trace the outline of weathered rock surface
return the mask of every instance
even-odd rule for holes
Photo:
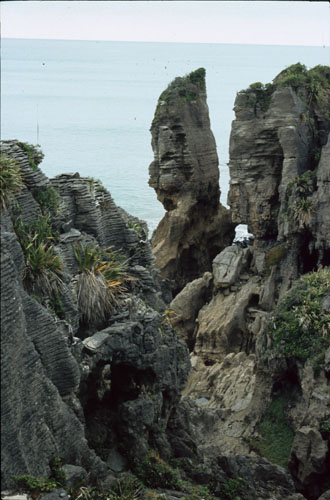
[[[296,306],[289,291],[301,275],[329,264],[329,110],[324,110],[328,89],[313,98],[297,86],[281,85],[269,92],[258,84],[237,95],[230,149],[231,186],[229,196],[234,223],[247,223],[254,236],[253,247],[242,248],[231,245],[233,228],[228,211],[220,206],[216,149],[210,128],[206,101],[204,72],[200,70],[176,81],[161,95],[151,129],[155,159],[150,168],[150,181],[167,212],[151,240],[161,274],[174,281],[175,298],[163,314],[172,297],[168,283],[157,271],[143,224],[116,206],[108,192],[96,181],[69,173],[49,181],[36,166],[41,158],[38,152],[32,153],[35,166],[18,141],[6,141],[4,148],[21,166],[25,185],[7,211],[1,209],[3,285],[3,428],[6,442],[3,448],[3,485],[10,485],[10,475],[28,472],[35,475],[47,475],[49,458],[60,455],[68,467],[82,467],[108,485],[129,466],[129,460],[142,458],[149,447],[157,449],[164,458],[174,457],[190,461],[192,477],[204,484],[212,483],[220,497],[223,480],[244,478],[247,494],[256,499],[290,500],[327,498],[329,486],[329,349],[316,359],[307,360],[302,356],[288,354],[284,341],[275,347],[276,329],[274,307],[289,300],[293,312]],[[124,250],[132,279],[127,295],[107,318],[83,326],[74,287],[79,271],[71,246],[78,243]],[[25,280],[26,264],[12,225],[19,216],[25,224],[36,220],[46,196],[56,191],[59,209],[51,215],[53,226],[59,231],[53,251],[64,260],[61,319],[46,300],[36,301]],[[258,445],[266,439],[261,425],[267,423],[269,433],[280,423],[278,440],[287,435],[289,467],[288,471],[255,454],[261,453],[282,464]],[[322,316],[330,311],[329,292],[322,289]],[[192,369],[184,388],[189,368],[188,351],[184,342],[173,332],[172,325],[189,345]],[[309,320],[302,316],[300,325],[303,333]],[[327,346],[327,325],[323,326],[323,343]],[[181,390],[185,397],[179,402]]]
[[[219,202],[219,179],[218,160],[215,141],[210,126],[205,87],[205,72],[202,68],[185,77],[175,79],[163,93],[159,99],[151,129],[154,158],[149,170],[150,176],[149,185],[155,189],[158,198],[162,203],[167,212],[152,236],[152,245],[157,265],[163,276],[175,281],[175,292],[179,291],[188,282],[199,277],[203,272],[211,270],[211,262],[218,253],[233,240],[234,234],[229,212]]]
[[[53,318],[35,301],[24,292],[20,278],[15,271],[15,264],[9,254],[2,245],[1,268],[2,283],[1,306],[1,333],[2,347],[1,352],[2,374],[1,382],[2,440],[2,483],[4,488],[9,482],[11,476],[29,473],[38,476],[47,476],[49,472],[48,464],[51,457],[62,455],[68,463],[80,462],[94,474],[102,474],[102,463],[88,446],[85,438],[83,426],[76,416],[60,397],[74,391],[79,383],[79,368],[68,348],[65,337],[56,329]],[[35,327],[35,322],[38,318],[36,312],[43,321]]]
[[[26,474],[48,477],[50,458],[61,457],[73,483],[85,468],[89,479],[104,479],[120,456],[118,445],[124,443],[131,459],[142,456],[151,445],[169,458],[172,454],[171,446],[166,436],[166,428],[171,408],[177,402],[189,369],[188,348],[163,321],[162,313],[153,309],[164,310],[165,300],[170,301],[169,287],[154,266],[150,245],[146,238],[145,225],[116,206],[108,192],[98,182],[72,174],[66,174],[49,181],[38,167],[38,151],[28,148],[36,161],[31,166],[31,158],[17,141],[5,141],[2,150],[20,166],[24,185],[7,210],[1,209],[2,238],[1,255],[2,276],[1,301],[2,381],[2,487],[11,486],[11,476]],[[79,271],[72,246],[78,243],[95,247],[114,247],[125,253],[132,280],[125,297],[109,317],[98,325],[82,323],[74,283]],[[62,283],[58,293],[62,309],[57,312],[51,307],[45,290],[42,297],[35,295],[26,282],[26,261],[14,228],[20,217],[23,224],[34,223],[45,209],[54,226],[60,234],[53,236],[54,251],[63,261]],[[56,211],[50,203],[56,199]]]
[[[230,142],[230,188],[228,200],[233,212],[233,217],[236,222],[248,224],[249,231],[257,238],[276,239],[278,232],[277,220],[280,209],[280,196],[290,180],[307,170],[310,157],[309,151],[311,140],[311,133],[309,124],[298,119],[302,114],[307,112],[307,106],[290,87],[276,89],[272,96],[270,105],[267,111],[263,113],[256,113],[253,107],[248,104],[248,95],[243,92],[238,94],[235,103],[236,120],[233,121]]]
[[[192,400],[190,406],[185,403],[185,423],[191,422],[191,433],[198,436],[201,449],[206,456],[229,455],[252,453],[254,449],[250,446],[251,438],[259,438],[260,424],[273,401],[282,396],[285,407],[284,421],[295,434],[289,466],[297,489],[312,500],[317,499],[328,486],[325,470],[329,471],[329,445],[327,435],[322,429],[322,422],[328,421],[328,359],[326,354],[319,374],[313,371],[312,363],[286,357],[274,349],[274,340],[269,334],[268,329],[275,306],[287,297],[287,293],[302,274],[316,270],[318,265],[329,266],[328,220],[330,199],[329,180],[329,107],[325,106],[320,110],[317,102],[307,99],[305,91],[285,85],[276,87],[269,95],[265,89],[262,97],[251,88],[238,94],[235,103],[236,118],[233,123],[230,144],[230,190],[228,198],[234,222],[248,224],[249,231],[254,237],[253,247],[243,248],[232,246],[226,248],[213,259],[213,288],[206,302],[195,316],[195,329],[189,324],[189,332],[194,331],[194,345],[190,346],[192,368],[183,394]],[[194,293],[186,286],[181,293],[187,304]],[[177,310],[176,323],[184,326],[186,320],[184,314]],[[323,308],[329,308],[327,292],[323,291]],[[326,88],[324,95],[330,94]]]
[[[172,300],[169,307],[170,321],[172,325],[182,338],[187,342],[188,346],[192,349],[195,343],[195,339],[196,319],[199,311],[211,296],[212,278],[212,273],[206,272],[203,276],[187,284],[185,288]]]
[[[316,180],[317,192],[313,194],[314,202],[311,223],[311,228],[315,242],[315,248],[320,255],[320,260],[329,266],[330,260],[329,251],[330,247],[330,225],[329,202],[330,180],[330,139],[322,149],[321,156],[316,175]]]

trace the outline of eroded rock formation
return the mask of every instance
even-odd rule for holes
[[[12,477],[28,473],[39,477],[48,475],[50,459],[60,456],[68,466],[82,466],[88,471],[90,479],[102,480],[110,473],[114,455],[125,461],[144,455],[150,446],[162,449],[165,456],[172,456],[171,446],[166,437],[166,426],[173,405],[177,403],[190,365],[185,343],[163,322],[162,313],[154,310],[164,310],[167,287],[154,266],[150,246],[145,236],[143,223],[117,207],[105,188],[92,179],[85,179],[76,174],[65,174],[49,181],[38,167],[38,150],[29,146],[29,155],[17,141],[3,141],[2,152],[19,166],[23,182],[21,190],[13,194],[8,210],[1,208],[2,243],[1,250],[1,305],[2,379],[2,487],[10,486]],[[126,256],[130,279],[126,293],[110,316],[87,324],[83,321],[74,284],[80,271],[73,249],[77,243],[90,248],[114,247],[121,250]],[[27,245],[16,235],[20,224],[35,224],[42,212],[42,221],[50,219],[54,233],[52,237],[54,255],[62,260],[61,283],[56,300],[39,290],[31,290],[26,278],[28,262],[22,254]],[[124,460],[122,456],[123,449],[127,452]]]
[[[271,85],[253,84],[249,89],[238,93],[235,103],[235,114],[230,141],[230,189],[228,198],[234,222],[247,224],[254,237],[253,247],[241,248],[237,246],[226,247],[213,261],[213,289],[199,312],[194,311],[195,325],[189,324],[188,331],[193,343],[191,355],[192,368],[184,394],[199,404],[198,409],[185,410],[191,415],[195,412],[199,415],[194,432],[200,431],[202,447],[206,456],[214,456],[218,450],[228,455],[260,452],[260,444],[264,438],[262,423],[268,421],[275,406],[288,433],[292,432],[291,447],[287,453],[287,460],[297,488],[310,499],[315,499],[329,487],[326,477],[329,466],[329,438],[324,426],[329,420],[329,367],[326,360],[329,356],[330,315],[329,300],[329,212],[330,200],[329,177],[329,148],[330,108],[329,67],[317,67],[309,71],[299,64],[285,70]],[[327,277],[321,293],[320,314],[326,314],[325,326],[314,330],[315,340],[323,337],[325,347],[320,351],[317,370],[314,360],[300,354],[285,354],[285,349],[291,349],[290,336],[282,342],[282,352],[274,342],[280,322],[274,311],[288,307],[290,311],[298,310],[305,284],[296,285],[299,277],[317,269]],[[198,281],[193,281],[171,303],[177,324],[185,324],[182,302],[188,303]],[[301,313],[295,331],[308,329],[309,318]],[[311,92],[316,81],[319,85],[317,95]],[[292,328],[287,314],[287,329]]]
[[[234,223],[245,222],[254,236],[253,246],[232,246],[233,228],[228,211],[220,206],[216,149],[209,124],[203,69],[175,80],[160,97],[152,127],[155,160],[150,167],[150,182],[168,212],[152,238],[156,261],[164,275],[174,281],[176,295],[172,302],[170,288],[155,266],[144,223],[121,210],[99,182],[68,173],[50,180],[37,168],[42,156],[38,150],[13,141],[2,142],[2,151],[19,166],[23,184],[10,200],[1,199],[2,343],[3,486],[11,485],[11,476],[27,473],[47,477],[51,457],[62,457],[69,479],[87,473],[104,487],[154,447],[165,459],[174,458],[182,464],[183,478],[208,486],[221,499],[227,492],[256,500],[326,499],[329,492],[330,453],[329,448],[330,313],[329,234],[329,69],[322,67],[308,71],[298,64],[279,75],[269,87],[258,83],[237,95],[230,149],[231,184],[229,197]],[[77,285],[82,268],[77,259],[77,244],[92,251],[110,246],[124,253],[129,276],[125,292],[105,314],[90,320],[81,306]],[[49,284],[45,291],[27,279],[32,268],[26,254],[28,244],[22,238],[22,225],[31,228],[39,219],[39,230],[52,240],[52,258],[61,258],[61,283],[54,294]],[[66,497],[63,489],[52,494]],[[191,352],[190,364],[186,342]]]
[[[184,78],[176,78],[160,96],[151,129],[154,158],[149,170],[150,176],[149,185],[155,189],[158,198],[162,203],[167,212],[152,236],[152,246],[157,266],[161,271],[163,276],[175,281],[175,292],[179,291],[188,282],[198,277],[205,271],[210,271],[213,258],[233,240],[234,234],[229,212],[220,203],[218,159],[214,137],[211,130],[206,98],[205,77],[205,70],[202,67]]]

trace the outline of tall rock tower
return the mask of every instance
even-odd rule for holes
[[[220,199],[218,159],[215,141],[210,125],[209,113],[206,99],[205,70],[200,68],[186,76],[176,78],[160,96],[151,128],[154,159],[149,168],[150,177],[149,185],[155,189],[158,198],[167,212],[152,236],[152,245],[157,265],[164,276],[175,281],[174,292],[180,291],[190,281],[196,278],[206,271],[210,270],[213,258],[233,240],[234,230],[229,211],[220,204]]]

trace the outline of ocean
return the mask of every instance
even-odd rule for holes
[[[112,195],[116,203],[132,214],[146,221],[151,232],[165,213],[155,193],[148,185],[148,168],[153,158],[150,128],[159,95],[176,76],[182,76],[200,67],[206,68],[206,81],[211,124],[217,145],[220,167],[221,202],[226,205],[228,188],[228,151],[231,123],[234,118],[233,107],[236,93],[257,81],[268,83],[284,68],[299,61],[309,67],[319,64],[330,65],[329,47],[276,46],[255,45],[86,41],[3,39],[1,50],[1,139],[14,139],[40,145],[45,155],[41,168],[49,178],[68,171],[100,179]]]

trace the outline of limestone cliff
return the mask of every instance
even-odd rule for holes
[[[212,276],[207,275],[189,284],[172,302],[173,322],[190,342],[192,368],[184,394],[199,404],[198,409],[183,404],[183,412],[187,421],[195,420],[194,433],[199,435],[205,455],[225,454],[260,453],[280,463],[266,444],[272,428],[282,427],[271,439],[283,449],[288,446],[283,464],[288,463],[297,488],[309,499],[315,499],[328,488],[329,454],[329,435],[326,430],[329,420],[329,395],[330,312],[329,301],[330,277],[329,263],[329,212],[330,200],[329,177],[330,168],[329,155],[330,105],[329,67],[316,67],[309,71],[299,63],[284,71],[270,84],[264,85],[258,82],[237,94],[234,108],[236,117],[233,123],[230,141],[230,189],[228,199],[234,222],[247,224],[254,237],[253,247],[229,246],[213,260]],[[206,298],[201,284],[214,283]],[[185,313],[191,310],[194,322]],[[194,412],[198,412],[199,420],[194,419]]]
[[[211,129],[206,99],[205,70],[201,68],[183,78],[176,78],[160,96],[151,128],[154,159],[149,170],[150,176],[149,185],[155,189],[158,198],[162,203],[167,212],[154,233],[152,239],[152,246],[157,266],[164,276],[175,282],[175,291],[182,289],[185,284],[211,268],[211,262],[218,252],[231,242],[234,234],[229,212],[219,202],[219,179],[218,160],[215,141]]]
[[[60,456],[66,465],[84,466],[91,480],[104,480],[120,462],[125,469],[127,461],[144,455],[150,446],[161,449],[164,456],[172,455],[170,442],[166,438],[167,421],[173,405],[177,402],[189,368],[189,360],[186,346],[162,320],[167,288],[153,264],[153,259],[144,229],[144,224],[117,207],[106,189],[92,178],[82,178],[77,174],[66,174],[49,180],[37,166],[41,158],[36,148],[14,141],[5,141],[1,143],[3,180],[1,202],[1,287],[2,487],[11,486],[11,477],[29,473],[39,477],[48,475],[50,459]],[[116,257],[118,248],[125,256],[126,289],[103,315],[93,312],[100,302],[80,304],[86,280],[79,289],[76,284],[81,279],[83,263],[76,258],[90,259],[105,248],[111,248],[104,258]],[[88,272],[93,284],[89,294],[95,297],[100,273],[91,266]],[[108,276],[109,284],[115,292],[118,281]],[[105,259],[99,267],[107,266]]]

